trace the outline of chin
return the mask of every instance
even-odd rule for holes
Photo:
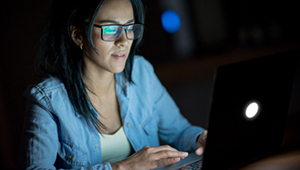
[[[114,69],[114,71],[112,72],[117,73],[121,73],[124,69],[126,67],[123,67],[119,68]]]
[[[118,73],[122,72],[125,68],[126,62],[122,62],[124,63],[114,63],[114,65],[112,69],[112,70],[114,73]]]

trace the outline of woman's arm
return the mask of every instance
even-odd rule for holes
[[[27,101],[27,107],[21,143],[19,158],[19,165],[20,169],[37,169],[41,168],[48,169],[56,169],[54,166],[59,146],[57,130],[57,125],[54,120],[54,117],[48,112],[46,110],[41,104],[35,103],[31,101]]]
[[[27,106],[25,120],[22,137],[19,158],[19,169],[86,169],[91,169],[110,170],[111,166],[109,163],[92,165],[88,167],[89,166],[87,158],[84,154],[78,155],[79,152],[65,153],[71,151],[66,149],[65,145],[61,143],[58,131],[60,124],[60,120],[52,113],[50,108],[51,106],[46,96],[40,95],[42,96],[31,98],[33,100],[27,100]],[[63,158],[59,156],[63,154],[70,154],[70,157],[66,156]],[[56,160],[60,160],[59,164]],[[86,161],[84,164],[82,160]]]
[[[151,84],[151,93],[153,101],[153,108],[154,114],[159,116],[158,128],[160,137],[164,142],[173,146],[179,150],[188,151],[193,151],[197,148],[196,143],[198,137],[204,130],[203,128],[191,125],[185,117],[181,115],[180,111],[176,104],[165,88],[161,83],[156,75],[152,66],[149,62],[145,60],[144,65],[148,75],[149,79],[149,84]]]

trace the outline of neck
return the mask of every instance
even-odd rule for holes
[[[111,94],[114,92],[115,88],[115,78],[113,73],[99,74],[93,73],[86,71],[84,77],[83,75],[83,80],[86,85],[88,89],[88,95],[94,95],[100,98],[104,98],[110,94]]]

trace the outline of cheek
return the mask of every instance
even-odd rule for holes
[[[109,42],[106,42],[101,39],[101,32],[99,31],[93,31],[92,38],[95,49],[96,47],[97,52],[100,56],[104,55],[108,55],[107,54],[112,47],[113,43]]]
[[[101,39],[101,28],[94,28],[92,31],[92,37],[94,40],[99,39]]]
[[[101,32],[99,31],[95,31],[95,28],[92,33],[92,40],[95,47],[97,50],[97,46],[99,46],[100,45],[102,40],[101,37]]]
[[[133,41],[129,41],[128,48],[128,50],[131,50],[132,48]]]

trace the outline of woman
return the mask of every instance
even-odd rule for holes
[[[197,154],[202,154],[205,141],[206,131],[199,127],[192,126],[180,113],[177,107],[157,78],[150,63],[140,56],[135,56],[135,52],[141,41],[143,32],[144,16],[143,6],[141,0],[91,0],[87,1],[75,0],[69,2],[54,0],[50,24],[42,42],[41,49],[37,59],[37,66],[49,76],[40,83],[29,87],[24,94],[27,99],[27,105],[24,132],[21,144],[20,169],[78,169],[82,168],[103,169],[139,169],[153,169],[159,166],[175,163],[187,156],[188,152],[196,151]],[[159,146],[159,138],[169,145]]]

